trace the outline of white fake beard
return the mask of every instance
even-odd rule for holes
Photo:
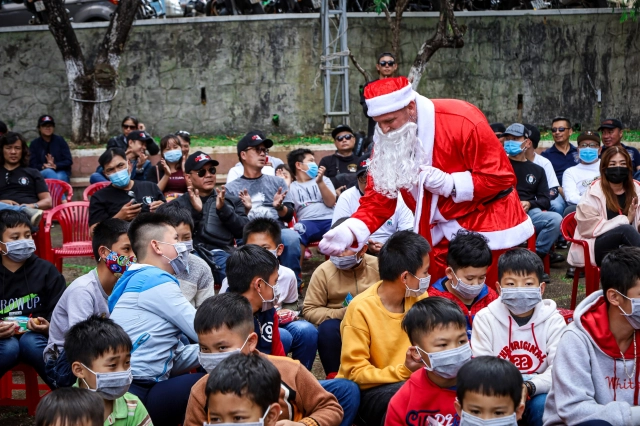
[[[425,163],[425,155],[420,141],[417,136],[417,124],[409,121],[399,129],[383,134],[378,124],[375,128],[377,138],[372,159],[368,168],[368,173],[373,179],[375,191],[389,198],[397,198],[399,189],[411,190],[419,182],[420,166]]]

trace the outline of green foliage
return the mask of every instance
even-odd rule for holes
[[[640,130],[624,130],[623,142],[640,142]],[[541,141],[553,141],[552,135],[550,131],[541,131]],[[570,141],[577,142],[577,138],[581,132],[578,131],[574,131],[570,138]],[[588,128],[583,127],[586,131]]]
[[[374,0],[374,10],[377,14],[381,14],[384,10],[385,8],[389,9],[389,0]]]
[[[624,10],[620,17],[620,23],[624,23],[629,19],[630,19],[634,22],[636,22],[639,9],[640,9],[640,3],[636,2],[635,2],[632,8]]]

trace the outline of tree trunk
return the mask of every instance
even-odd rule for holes
[[[121,0],[112,16],[107,32],[100,46],[96,61],[93,67],[87,66],[83,53],[64,7],[60,0],[43,0],[49,19],[49,28],[55,39],[66,66],[72,114],[72,141],[76,143],[92,143],[105,141],[108,137],[108,126],[112,98],[116,95],[117,87],[118,67],[140,0]]]

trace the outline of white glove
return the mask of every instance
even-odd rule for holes
[[[363,222],[357,219],[349,218],[338,226],[324,234],[323,238],[320,242],[318,248],[322,254],[333,256],[340,256],[348,248],[354,251],[360,251],[367,242],[370,235],[369,230]],[[354,236],[356,237],[358,246],[353,248]]]
[[[454,181],[451,175],[437,168],[430,166],[422,166],[420,179],[424,181],[424,188],[428,191],[434,194],[440,195],[445,197],[449,197],[452,191],[454,185]]]

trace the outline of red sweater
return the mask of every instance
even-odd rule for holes
[[[443,426],[459,425],[460,419],[455,410],[454,403],[456,396],[455,390],[441,388],[435,384],[428,378],[426,370],[422,368],[412,373],[410,378],[399,390],[390,401],[386,415],[385,426],[410,426],[427,425],[427,419],[431,417]]]

